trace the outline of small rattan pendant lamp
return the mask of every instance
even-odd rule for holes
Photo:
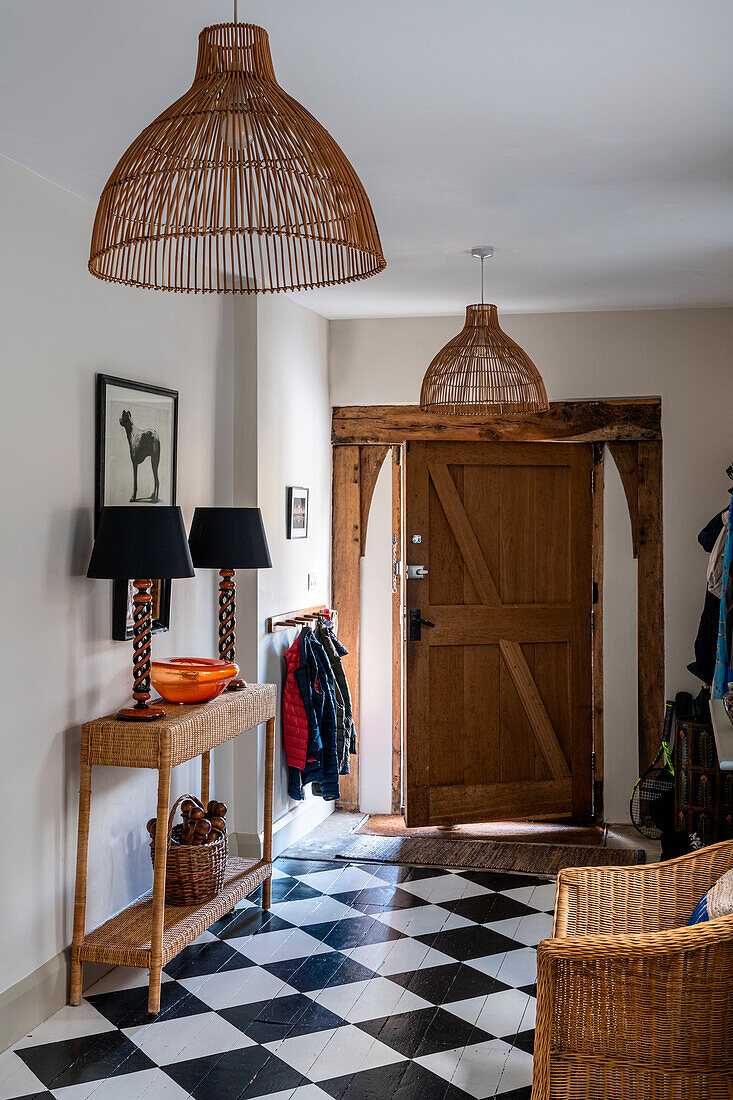
[[[428,367],[422,383],[420,406],[424,411],[458,414],[519,414],[549,410],[549,403],[541,375],[529,356],[499,327],[497,306],[484,303],[484,260],[494,254],[491,245],[472,248],[471,254],[481,260],[481,304],[469,305],[466,309],[465,325],[461,332],[439,351]]]
[[[144,130],[123,155],[102,192],[93,229],[89,270],[100,279],[148,288],[193,292],[237,292],[299,290],[364,279],[381,271],[386,265],[370,202],[353,167],[332,137],[302,105],[288,95],[276,82],[266,30],[237,21],[236,0],[234,23],[209,26],[200,33],[197,66],[193,86]]]

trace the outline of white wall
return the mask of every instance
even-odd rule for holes
[[[93,525],[95,371],[179,389],[178,499],[188,525],[195,505],[261,505],[275,568],[258,574],[241,571],[237,578],[237,658],[246,679],[280,681],[278,652],[292,635],[263,636],[266,615],[330,599],[330,410],[328,398],[328,322],[288,300],[164,294],[104,284],[90,276],[86,268],[94,207],[0,157],[0,239],[3,243],[0,282],[3,424],[0,441],[3,482],[2,634],[0,660],[6,684],[0,746],[7,776],[2,804],[10,832],[0,865],[0,994],[31,980],[42,990],[22,1011],[58,1008],[47,996],[65,997],[63,952],[70,943],[74,885],[80,724],[121,705],[131,690],[132,644],[111,641],[111,582],[86,580]],[[87,925],[94,926],[150,887],[152,875],[145,823],[156,808],[155,773],[95,768],[93,782]],[[262,731],[220,747],[213,756],[214,789],[229,805],[233,830],[255,843],[262,827]],[[153,655],[214,654],[217,646],[217,573],[212,570],[173,583],[171,632],[153,637]],[[296,543],[285,539],[286,485],[303,483],[311,489],[310,538]],[[286,819],[280,839],[291,840],[332,807],[323,803],[291,814],[282,776],[276,791],[276,814]],[[174,770],[174,794],[199,790],[199,765],[193,762]],[[6,1031],[6,1001],[1,1001],[0,1046],[18,1037]],[[307,572],[317,575],[317,587],[308,592]],[[19,1034],[38,1019],[21,1020]]]
[[[5,686],[0,750],[4,775],[3,810],[8,833],[0,865],[0,991],[12,986],[69,945],[71,935],[80,723],[122,705],[131,691],[131,644],[111,641],[112,582],[87,580],[85,574],[93,536],[95,371],[151,382],[179,389],[178,499],[188,524],[194,505],[212,503],[219,461],[217,391],[230,334],[222,305],[218,300],[158,294],[100,283],[85,269],[94,208],[5,159],[0,159],[0,238],[2,245],[0,312],[3,427],[0,437],[2,479],[3,559],[0,575],[3,628],[0,651]],[[156,808],[155,774],[114,769],[94,769],[87,921],[97,923],[149,887],[151,869],[144,825]],[[214,637],[213,577],[174,581],[170,633],[153,637],[153,655],[212,652]],[[175,772],[176,792],[197,784],[198,766],[186,765]]]
[[[551,400],[627,395],[661,394],[663,402],[667,691],[698,690],[699,684],[687,672],[705,589],[705,556],[696,542],[697,532],[728,499],[724,470],[733,458],[731,386],[733,353],[733,309],[528,315],[501,318],[506,331],[523,346],[540,368]],[[606,816],[609,821],[627,821],[629,792],[638,773],[636,743],[636,575],[631,555],[629,521],[620,481],[611,460],[607,462],[605,596]],[[423,374],[434,353],[461,327],[461,317],[333,321],[330,329],[331,397],[333,405],[417,403]],[[367,760],[380,753],[365,743],[382,744],[389,700],[385,691],[383,713],[362,716],[362,754]],[[382,646],[382,639],[362,629],[362,692],[372,697],[372,648]],[[365,563],[362,574],[364,603],[369,604],[383,595],[385,574],[373,578],[371,563]],[[362,790],[385,790],[382,778],[365,774],[362,763]],[[380,550],[386,559],[390,552],[388,537]]]
[[[265,622],[269,616],[330,601],[331,482],[330,409],[328,393],[328,321],[281,296],[266,295],[257,301],[256,363],[257,503],[261,507],[273,566],[257,573],[256,656],[259,682],[282,682],[282,655],[297,635],[293,629],[266,635]],[[279,698],[276,731],[274,814],[276,821],[274,847],[276,853],[332,810],[334,804],[307,797],[306,804],[292,801],[287,794],[288,771],[282,746]],[[263,827],[262,785],[257,783],[256,750],[259,756],[259,774],[262,774],[264,745],[262,735],[257,747],[252,739],[237,745],[237,772],[241,811],[237,825],[246,845]],[[287,485],[309,487],[309,526],[306,540],[287,539]],[[308,589],[308,574],[316,580],[313,588]]]

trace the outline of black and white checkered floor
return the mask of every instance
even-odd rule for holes
[[[530,1097],[535,1006],[536,944],[550,934],[555,886],[543,878],[487,872],[279,859],[274,873],[272,910],[259,910],[257,892],[180,954],[165,970],[160,1016],[147,1016],[146,971],[118,967],[87,991],[81,1007],[65,1007],[0,1056],[0,1100],[15,1097],[54,1097],[58,1100],[254,1100],[325,1100],[330,1097],[352,1100],[453,1100],[499,1096],[512,1100]]]

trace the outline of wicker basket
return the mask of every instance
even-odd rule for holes
[[[179,806],[186,798],[202,809],[206,809],[197,798],[189,794],[181,796],[174,805],[169,816],[167,841],[168,845],[165,886],[165,903],[174,906],[196,906],[208,901],[217,895],[223,887],[228,853],[228,846],[226,833],[217,841],[200,845],[183,845],[173,842],[179,839],[182,828],[181,824],[174,826],[173,822]],[[154,865],[155,843],[151,842],[151,860]]]

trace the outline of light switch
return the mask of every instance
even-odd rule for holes
[[[308,589],[309,591],[317,587],[317,576],[312,573],[308,573]]]

